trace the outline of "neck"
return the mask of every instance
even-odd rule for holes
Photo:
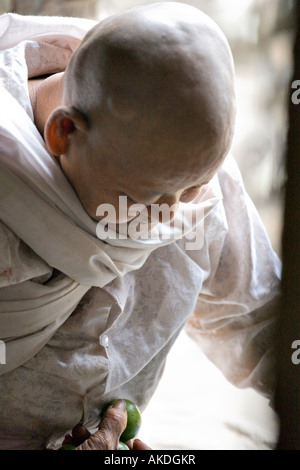
[[[44,135],[44,129],[47,119],[56,108],[62,105],[63,85],[63,79],[64,73],[58,73],[43,79],[40,78],[36,79],[30,79],[28,82],[29,93],[34,115],[35,123],[42,136]]]

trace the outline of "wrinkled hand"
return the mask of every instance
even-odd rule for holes
[[[71,444],[76,446],[76,450],[116,450],[118,447],[118,443],[121,435],[126,428],[127,420],[126,404],[124,400],[118,400],[109,407],[108,407],[103,416],[98,430],[92,435],[85,426],[81,424],[77,424],[72,431],[72,435],[67,435],[64,440],[63,445]],[[131,450],[150,450],[148,446],[138,439],[126,443]]]

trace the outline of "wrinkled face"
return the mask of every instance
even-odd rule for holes
[[[212,177],[217,169],[215,165],[204,168],[200,161],[191,160],[189,154],[183,155],[181,160],[174,158],[171,151],[153,155],[143,154],[142,149],[138,147],[136,155],[129,154],[124,147],[122,154],[108,155],[101,155],[101,151],[94,151],[94,158],[91,158],[91,152],[87,151],[85,146],[77,146],[66,156],[60,156],[60,164],[62,169],[74,188],[86,212],[95,220],[102,218],[98,209],[101,204],[110,204],[115,208],[118,222],[124,222],[133,218],[119,211],[120,203],[120,196],[126,196],[127,209],[136,204],[141,204],[149,208],[153,204],[166,204],[172,208],[171,217],[175,212],[179,201],[187,203],[194,199],[200,191],[201,186],[207,183]],[[84,154],[88,154],[86,159],[82,158]]]
[[[74,188],[85,210],[94,220],[98,220],[97,209],[101,204],[111,204],[118,211],[121,196],[127,196],[128,209],[133,204],[139,203],[148,207],[152,204],[167,204],[175,209],[179,201],[188,202],[195,198],[201,187],[213,177],[229,149],[233,130],[234,100],[232,63],[228,46],[214,24],[199,12],[183,5],[162,3],[135,9],[107,20],[90,32],[82,45],[74,55],[66,75],[65,104],[81,111],[88,119],[90,126],[88,134],[72,133],[67,153],[59,157],[61,167]]]
[[[213,98],[203,105],[202,94],[198,92],[198,82],[185,84],[183,80],[175,80],[175,73],[169,77],[166,72],[154,87],[153,82],[141,77],[139,90],[134,89],[136,96],[132,97],[132,90],[128,80],[122,80],[127,84],[124,88],[113,86],[112,81],[105,91],[105,100],[89,112],[90,129],[88,133],[82,135],[73,133],[67,154],[60,157],[60,164],[65,174],[73,186],[86,212],[95,220],[99,220],[98,207],[103,204],[110,204],[117,210],[117,217],[121,217],[122,221],[127,218],[127,214],[119,215],[120,196],[127,196],[128,210],[132,204],[142,204],[146,206],[166,204],[174,208],[173,215],[179,202],[188,202],[194,199],[202,186],[210,180],[219,167],[228,148],[227,134],[218,131],[218,121],[225,127],[222,119],[214,113],[210,118],[209,108]],[[118,77],[126,75],[123,70],[118,69],[114,75]]]

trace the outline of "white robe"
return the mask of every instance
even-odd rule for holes
[[[27,86],[27,77],[63,70],[72,53],[85,33],[95,23],[80,19],[24,17],[10,14],[0,17],[0,91],[2,106],[0,113],[0,337],[7,346],[7,365],[0,364],[0,448],[40,448],[58,445],[59,441],[83,416],[86,426],[96,427],[101,406],[112,398],[127,396],[144,408],[156,387],[167,353],[184,325],[207,355],[234,384],[241,386],[252,386],[269,397],[272,392],[274,377],[272,354],[272,327],[276,319],[266,305],[279,293],[280,262],[271,247],[258,215],[244,189],[240,174],[230,154],[219,172],[188,207],[203,214],[198,230],[204,229],[203,244],[198,250],[187,250],[187,232],[177,241],[155,239],[150,242],[129,240],[105,243],[97,238],[96,224],[85,213],[76,195],[58,166],[50,156],[34,124]]]

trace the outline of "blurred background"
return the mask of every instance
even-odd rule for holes
[[[232,151],[243,175],[245,185],[263,220],[275,250],[280,257],[283,203],[283,188],[285,179],[284,156],[287,132],[287,107],[290,91],[292,48],[294,36],[294,0],[200,0],[182,1],[199,8],[212,17],[225,33],[232,49],[236,70],[237,110],[236,130]],[[272,449],[276,442],[278,430],[278,420],[267,401],[251,390],[239,390],[230,385],[183,332],[180,336],[168,359],[164,376],[152,401],[144,413],[141,437],[154,449],[176,449],[239,450]],[[28,15],[53,15],[83,17],[100,20],[111,14],[133,6],[156,2],[141,0],[0,0],[0,13],[11,12]]]

